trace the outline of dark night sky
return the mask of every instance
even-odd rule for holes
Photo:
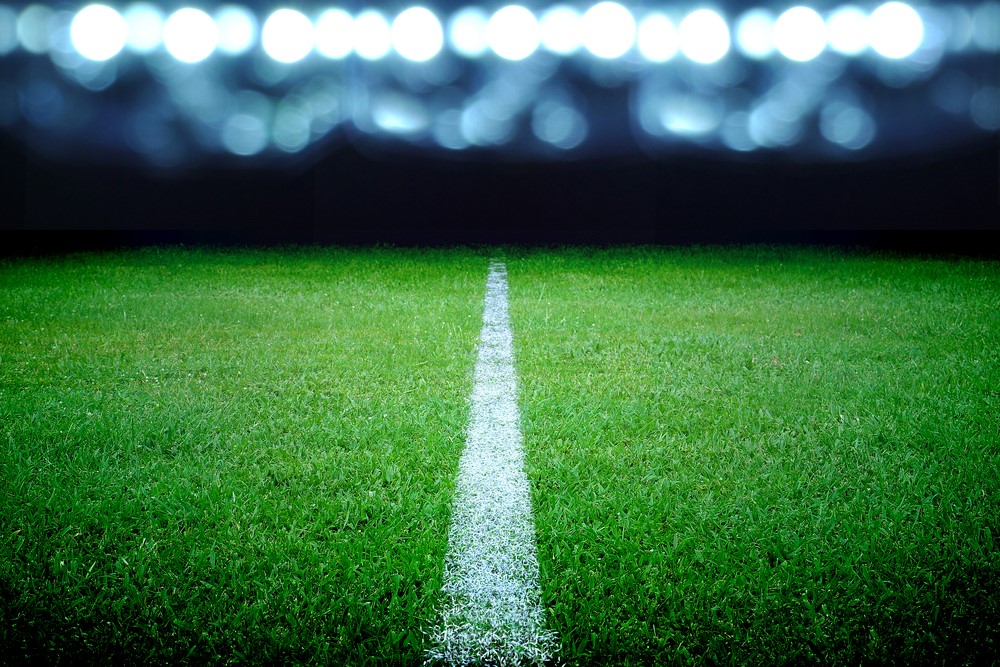
[[[982,251],[984,242],[1000,237],[1000,151],[991,143],[951,154],[892,162],[845,165],[804,165],[787,162],[702,161],[696,159],[600,161],[540,165],[505,163],[495,160],[455,163],[427,157],[373,158],[343,146],[306,168],[279,170],[193,170],[163,174],[136,167],[53,165],[28,154],[11,138],[0,139],[0,175],[4,190],[0,207],[0,240],[8,248],[114,242],[357,243],[385,242],[411,244],[505,242],[549,243],[811,241],[861,242],[873,239],[931,239],[932,250],[947,242]],[[986,234],[955,233],[972,229],[986,230]]]

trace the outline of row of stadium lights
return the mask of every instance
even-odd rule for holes
[[[67,23],[70,46],[84,58],[98,62],[112,59],[125,50],[144,55],[163,48],[178,61],[197,64],[217,52],[236,57],[259,45],[270,58],[281,63],[297,63],[315,52],[329,59],[343,59],[353,54],[367,61],[379,60],[394,52],[406,60],[419,63],[432,59],[447,47],[461,57],[476,58],[492,53],[505,60],[521,61],[541,49],[565,57],[584,50],[598,59],[618,59],[636,52],[649,63],[663,63],[680,54],[698,64],[711,64],[728,55],[733,43],[745,57],[764,60],[777,53],[793,62],[811,61],[827,50],[854,57],[870,50],[887,59],[903,59],[914,53],[924,40],[925,26],[920,14],[910,5],[892,0],[869,12],[850,4],[823,15],[811,8],[797,5],[777,15],[763,8],[744,12],[731,29],[725,18],[714,10],[701,8],[679,17],[645,9],[640,17],[621,4],[605,0],[582,12],[568,5],[556,5],[537,14],[520,5],[508,5],[492,13],[470,6],[451,15],[445,24],[429,9],[418,6],[404,10],[392,20],[372,8],[353,15],[334,7],[319,14],[315,21],[295,9],[276,9],[260,25],[252,11],[237,5],[222,6],[212,15],[190,6],[167,14],[151,3],[137,2],[120,11],[104,4],[91,4],[77,11]],[[54,16],[49,9],[34,4],[19,12],[0,6],[0,56],[15,50],[19,42],[29,53],[44,50],[44,38],[37,38],[38,18]]]

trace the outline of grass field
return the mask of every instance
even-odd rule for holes
[[[1000,271],[995,263],[911,258],[781,248],[506,251],[522,420],[535,515],[543,599],[566,664],[965,663],[994,659],[1000,649],[1000,339]],[[264,251],[152,250],[0,262],[0,656],[42,663],[78,658],[127,662],[417,664],[423,661],[440,591],[455,476],[464,441],[489,250],[299,249]]]

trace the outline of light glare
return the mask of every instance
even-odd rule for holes
[[[582,17],[583,43],[587,50],[599,58],[610,59],[621,57],[633,47],[636,37],[636,24],[631,12],[618,3],[608,1],[599,3],[590,8]]]
[[[517,5],[509,5],[497,11],[489,20],[486,33],[487,41],[491,49],[502,58],[514,61],[522,60],[533,54],[537,49],[540,43],[540,28],[537,20],[532,12],[524,7]]]
[[[95,4],[81,9],[73,18],[70,28],[70,36],[74,49],[83,56],[93,61],[105,61],[117,55],[125,46],[128,30],[125,19],[115,10],[105,5]]]
[[[872,48],[882,56],[892,59],[901,59],[907,57],[917,50],[923,40],[924,32],[923,23],[918,13],[909,5],[899,2],[889,2],[878,7],[868,19],[868,31]]]
[[[310,53],[314,45],[313,26],[309,19],[300,12],[289,9],[279,9],[272,13],[265,22],[262,31],[262,46],[265,52],[273,59],[281,63],[290,64],[300,61]]]
[[[219,35],[218,46],[219,51],[234,56],[240,55],[247,52],[253,45],[257,37],[257,24],[254,15],[244,7],[232,5],[227,5],[222,7],[216,12],[215,17]]]
[[[709,9],[699,9],[684,17],[679,27],[679,34],[680,50],[688,59],[701,64],[712,64],[723,58],[728,52],[730,45],[730,36],[727,24],[719,14]]]
[[[395,50],[405,59],[415,62],[424,62],[436,56],[442,48],[444,37],[442,27],[436,16],[426,8],[420,7],[413,7],[402,12],[395,20],[392,25],[392,39]]]
[[[466,7],[454,14],[449,22],[448,33],[448,38],[452,47],[458,54],[468,58],[475,58],[483,55],[489,48],[486,35],[489,17],[484,10],[474,7]]]
[[[666,16],[660,13],[654,13],[646,16],[640,23],[638,29],[637,46],[643,57],[652,62],[662,63],[672,59],[678,51],[678,39],[677,30],[672,21]]]
[[[382,14],[375,10],[365,10],[356,17],[354,25],[355,29],[355,51],[362,58],[368,60],[377,60],[383,58],[390,52],[392,45],[392,39],[390,26]]]
[[[738,21],[736,31],[736,42],[741,52],[751,59],[764,59],[773,54],[775,47],[773,39],[774,17],[770,11],[763,9],[753,9],[742,15]]]
[[[180,9],[172,14],[166,21],[163,31],[163,40],[165,48],[177,60],[190,64],[201,62],[213,53],[218,43],[218,31],[215,23],[209,15],[200,10],[188,7]]]
[[[353,31],[354,27],[354,20],[347,12],[341,9],[334,8],[323,12],[317,21],[315,31],[315,45],[318,52],[325,57],[333,59],[343,59],[351,53],[354,47]]]
[[[566,5],[556,5],[545,12],[540,18],[541,43],[549,51],[561,55],[569,55],[577,51],[581,45],[581,14],[575,9]]]
[[[144,2],[139,2],[130,5],[124,10],[123,17],[127,26],[126,46],[133,52],[141,54],[149,53],[161,46],[164,17],[160,10],[154,5]]]
[[[821,16],[813,9],[802,6],[797,6],[786,11],[780,15],[774,25],[773,34],[774,43],[779,52],[788,59],[799,62],[806,62],[814,59],[826,48],[826,25]]]
[[[842,54],[851,56],[860,54],[868,47],[867,30],[867,16],[863,11],[856,7],[848,5],[837,9],[830,15],[827,25],[827,35],[830,47],[835,51]]]

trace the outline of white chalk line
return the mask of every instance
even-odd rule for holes
[[[444,599],[438,621],[430,633],[433,647],[428,653],[428,662],[440,660],[450,665],[488,664],[499,665],[541,664],[555,657],[559,645],[555,633],[546,629],[540,587],[534,527],[517,402],[517,383],[508,308],[506,269],[502,263],[490,263],[485,304],[471,403],[471,416],[466,445],[460,460],[442,588]]]

